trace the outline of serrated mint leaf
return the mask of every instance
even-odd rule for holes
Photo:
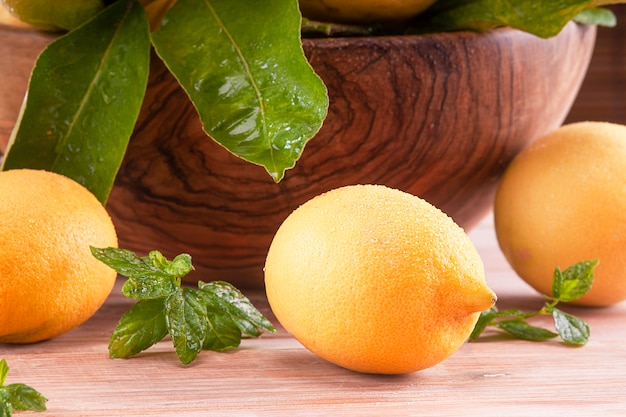
[[[12,410],[23,411],[29,410],[34,411],[46,411],[46,406],[47,398],[33,388],[27,385],[21,383],[17,383],[6,385],[5,384],[9,369],[6,359],[0,360],[0,416],[12,416]]]
[[[33,411],[45,411],[47,398],[33,388],[27,385],[19,383],[8,385],[5,387],[9,395],[9,402],[14,410],[24,411],[28,410]]]
[[[597,259],[592,261],[581,261],[569,267],[563,272],[557,267],[554,271],[552,288],[553,296],[557,301],[570,302],[578,299],[588,292],[592,285],[594,277],[593,270],[598,263]]]
[[[469,337],[469,341],[472,341],[479,337],[487,326],[491,323],[492,320],[498,316],[498,308],[494,305],[489,309],[481,312],[476,324],[475,325],[473,330]]]
[[[232,0],[178,0],[163,19],[160,28],[151,35],[157,53],[187,93],[198,112],[204,129],[210,137],[234,154],[250,162],[263,166],[276,182],[283,178],[285,170],[294,166],[309,139],[317,133],[327,113],[328,99],[325,85],[312,69],[303,52],[300,34],[301,17],[296,0],[238,0],[235,8]]]
[[[122,294],[127,297],[138,300],[146,300],[166,297],[177,289],[178,287],[176,283],[171,277],[153,276],[148,276],[144,277],[138,277],[130,278],[122,285]]]
[[[567,343],[575,345],[582,345],[586,344],[590,336],[590,329],[587,323],[581,319],[573,316],[558,309],[554,308],[552,314],[557,331],[563,340]]]
[[[183,364],[187,364],[191,363],[202,349],[206,333],[207,319],[207,310],[198,298],[194,293],[195,290],[186,288],[187,289],[176,291],[169,295],[165,302],[165,312],[168,331],[173,342],[178,357]]]
[[[207,334],[206,332],[203,348],[204,350],[221,351],[231,349],[239,346],[241,342],[241,337],[242,333],[240,329],[230,316],[228,315],[216,313],[217,314],[209,314],[208,319]]]
[[[137,256],[131,251],[124,249],[108,247],[110,248],[100,248],[90,247],[93,256],[113,269],[121,275],[125,277],[130,277],[141,276],[154,273],[154,269],[142,259]]]
[[[171,261],[170,261],[158,251],[151,251],[145,259],[145,262],[150,265],[156,270],[168,276],[180,278],[186,275],[194,269],[192,263],[190,254],[179,254]]]
[[[94,256],[128,278],[121,289],[124,296],[140,300],[125,313],[113,332],[109,345],[110,357],[129,357],[148,348],[170,334],[177,355],[182,364],[188,364],[194,360],[201,350],[225,350],[239,346],[243,333],[253,337],[260,337],[262,329],[275,332],[274,327],[250,302],[242,293],[229,283],[218,281],[207,284],[199,282],[199,289],[181,288],[181,278],[194,269],[189,254],[181,254],[170,261],[158,251],[152,251],[145,257],[140,258],[130,251],[113,248],[91,248]]]
[[[521,339],[532,341],[543,341],[559,336],[556,334],[546,329],[533,326],[522,319],[512,319],[508,320],[504,320],[497,323],[498,327]]]
[[[164,311],[164,298],[140,301],[133,305],[122,317],[118,323],[111,336],[109,344],[109,355],[113,358],[127,358],[136,354],[150,347],[161,340],[167,333],[167,329]]]
[[[165,297],[180,287],[181,278],[193,269],[191,262],[191,257],[187,254],[178,255],[173,261],[168,261],[159,251],[152,251],[145,257],[140,258],[130,251],[116,248],[92,248],[91,251],[94,256],[123,276],[128,277],[122,288],[122,292],[126,297],[141,300]]]
[[[262,333],[261,329],[275,333],[275,329],[272,325],[253,305],[248,298],[243,295],[239,290],[227,282],[221,281],[216,281],[209,283],[200,282],[197,284],[200,290],[210,302],[211,305],[218,306],[223,312],[228,314],[240,330],[248,336],[257,337]]]
[[[136,123],[147,85],[150,53],[149,27],[143,7],[136,0],[120,0],[113,3],[89,21],[55,40],[44,49],[36,61],[29,83],[27,95],[3,162],[3,169],[27,168],[42,169],[59,173],[71,178],[87,187],[102,203],[106,202]]]

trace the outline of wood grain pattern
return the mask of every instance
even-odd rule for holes
[[[330,113],[319,134],[308,144],[301,159],[281,183],[275,184],[262,168],[243,162],[206,137],[190,101],[158,60],[153,60],[149,88],[140,118],[107,206],[117,227],[121,246],[143,254],[157,248],[170,258],[183,251],[192,255],[197,271],[188,278],[206,280],[223,279],[243,287],[262,287],[262,267],[271,238],[284,218],[300,204],[317,194],[344,185],[358,183],[378,183],[411,192],[437,205],[468,230],[489,210],[498,179],[511,158],[530,141],[561,124],[575,98],[594,46],[596,28],[569,24],[560,35],[547,41],[508,28],[485,33],[455,33],[426,36],[304,40],[304,47],[311,64],[329,87]],[[0,113],[0,139],[5,139],[19,104],[19,94],[11,93],[8,116]],[[22,76],[29,70],[4,63],[0,69]],[[5,57],[14,47],[0,42]]]
[[[190,367],[178,364],[170,341],[165,341],[129,360],[112,360],[107,357],[107,343],[114,325],[131,303],[119,294],[120,282],[103,308],[88,322],[71,332],[50,341],[26,346],[0,345],[0,356],[7,359],[11,369],[7,382],[25,382],[37,388],[49,398],[48,411],[37,415],[42,417],[157,416],[379,416],[524,416],[626,416],[626,347],[624,343],[626,303],[607,308],[566,308],[589,322],[592,331],[589,343],[581,348],[567,347],[556,341],[537,343],[512,340],[498,333],[489,333],[478,342],[467,344],[445,361],[429,369],[403,376],[379,376],[359,374],[342,369],[317,358],[284,332],[244,341],[239,349],[226,353],[202,352]],[[497,248],[491,217],[487,216],[470,234],[486,265],[487,280],[499,297],[498,307],[528,310],[540,307],[544,300],[516,277]],[[271,315],[262,292],[255,289],[246,293],[265,314]]]

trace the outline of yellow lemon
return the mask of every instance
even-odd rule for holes
[[[71,330],[92,316],[99,308],[112,290],[116,277],[116,272],[92,256],[90,246],[102,247],[117,246],[117,238],[113,224],[105,209],[92,193],[76,182],[64,176],[40,170],[18,169],[0,172],[0,272],[0,343],[29,343],[51,338]]]
[[[626,257],[623,252],[626,247],[626,126],[602,122],[580,122],[564,126],[539,139],[518,155],[507,169],[498,188],[494,208],[495,229],[500,246],[506,258],[519,276],[541,293],[551,294],[552,275],[556,266],[564,269],[580,261],[598,259],[599,263],[594,272],[595,279],[591,291],[574,303],[593,306],[609,305],[626,299]]]
[[[339,188],[316,197],[296,209],[281,225],[272,242],[265,265],[265,281],[267,296],[272,310],[283,327],[307,348],[321,357],[340,366],[360,372],[387,374],[408,373],[433,366],[448,357],[464,343],[473,329],[480,312],[492,306],[496,296],[486,285],[482,261],[474,246],[462,229],[441,211],[420,198],[398,190],[376,185],[358,185]]]

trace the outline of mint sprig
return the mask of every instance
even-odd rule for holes
[[[0,417],[10,417],[13,411],[46,411],[46,406],[45,404],[48,400],[43,395],[33,388],[27,385],[21,383],[5,384],[9,369],[6,359],[0,360]]]
[[[220,281],[206,283],[199,281],[197,289],[181,287],[182,278],[194,269],[189,254],[180,254],[170,261],[157,251],[152,251],[145,257],[138,257],[131,251],[115,248],[92,248],[92,255],[128,279],[122,286],[122,294],[138,301],[121,318],[111,336],[109,344],[109,355],[113,358],[128,358],[152,346],[169,334],[179,360],[184,364],[190,364],[202,350],[222,351],[238,347],[244,334],[251,337],[258,337],[265,331],[276,332],[272,325],[237,288],[226,282]]]
[[[567,344],[579,346],[586,344],[590,336],[590,328],[585,321],[561,310],[556,307],[558,303],[575,301],[587,293],[590,289],[594,278],[593,271],[599,260],[592,261],[582,261],[569,267],[564,272],[557,267],[553,273],[552,296],[545,296],[548,300],[541,309],[535,312],[524,312],[517,309],[510,309],[499,311],[496,306],[482,312],[468,341],[474,341],[489,326],[497,327],[520,339],[532,341],[543,341],[559,337]],[[556,333],[551,330],[531,325],[527,320],[542,315],[549,315],[553,317]]]

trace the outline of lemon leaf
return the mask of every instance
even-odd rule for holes
[[[150,45],[148,24],[143,7],[133,0],[120,0],[105,9],[85,24],[58,38],[42,51],[35,64],[28,87],[28,92],[3,162],[3,169],[26,168],[43,169],[66,175],[87,187],[102,203],[106,202],[138,116],[147,83]]]
[[[482,31],[504,26],[509,26],[546,38],[557,35],[567,23],[583,11],[595,5],[591,0],[553,0],[549,1],[521,0],[513,2],[506,0],[438,0],[431,8],[421,15],[411,24],[414,32],[452,31],[457,30],[475,30]]]
[[[588,292],[592,285],[594,277],[593,270],[597,265],[599,260],[581,261],[569,267],[563,272],[557,267],[554,272],[553,277],[552,290],[554,299],[565,302],[570,302],[580,298]]]
[[[583,320],[558,309],[554,308],[552,312],[553,320],[554,318],[555,327],[560,336],[566,343],[580,346],[586,344],[590,336],[590,329],[587,323]]]
[[[111,336],[108,347],[109,351],[109,356],[113,358],[128,358],[150,347],[165,337],[167,333],[167,329],[164,311],[164,298],[156,298],[158,299],[143,300],[136,303],[124,314],[116,326]]]
[[[615,14],[611,10],[602,8],[592,8],[583,11],[577,15],[574,19],[574,21],[581,24],[592,25],[598,25],[606,27],[616,27],[617,21]]]
[[[297,0],[238,0],[178,0],[162,20],[160,28],[152,34],[152,41],[156,51],[190,97],[201,118],[204,130],[212,138],[234,154],[250,162],[263,166],[275,181],[282,179],[285,170],[294,166],[308,140],[318,131],[327,112],[328,98],[324,84],[311,68],[303,52],[300,37],[300,16]]]

